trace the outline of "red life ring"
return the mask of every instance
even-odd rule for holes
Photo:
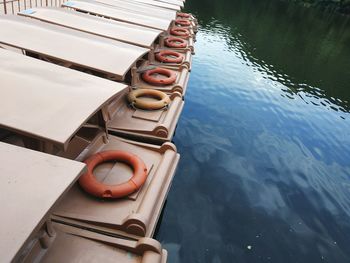
[[[173,84],[176,80],[177,75],[174,71],[159,67],[154,69],[148,70],[142,74],[142,76],[143,80],[151,84],[156,85],[168,85]],[[159,74],[165,76],[167,77],[165,78],[157,78],[153,76],[155,74]]]
[[[87,165],[87,172],[79,178],[79,183],[82,188],[88,193],[97,197],[108,198],[119,198],[124,197],[131,194],[141,188],[141,187],[145,182],[148,175],[146,166],[142,160],[135,155],[122,151],[105,151],[94,154],[85,161]],[[93,171],[96,166],[104,162],[113,160],[117,160],[125,163],[131,166],[134,172],[132,178],[126,182],[120,184],[114,185],[108,185],[98,181],[93,174]]]
[[[175,24],[183,26],[190,26],[191,24],[192,23],[188,20],[184,19],[176,19],[175,22]]]
[[[155,55],[155,56],[158,61],[168,63],[180,63],[183,61],[184,57],[182,54],[171,50],[163,50],[159,52]]]
[[[178,36],[188,37],[190,36],[190,32],[185,28],[178,27],[174,27],[170,29],[170,33],[173,35]]]
[[[172,48],[186,48],[187,46],[187,41],[181,38],[173,37],[169,37],[164,40],[165,41],[165,45]]]
[[[179,12],[181,13],[177,13],[177,16],[183,18],[190,18],[191,15],[187,13],[183,13]]]

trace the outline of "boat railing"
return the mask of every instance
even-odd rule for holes
[[[61,5],[62,3],[66,1],[67,0],[0,0],[0,14],[16,14],[21,11],[31,8],[36,7],[46,7],[50,6],[57,7]]]

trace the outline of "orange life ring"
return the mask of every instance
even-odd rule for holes
[[[169,85],[175,82],[176,80],[177,75],[174,71],[163,68],[157,67],[157,68],[149,70],[148,70],[142,74],[142,78],[147,82],[154,85]],[[157,78],[152,75],[157,74],[162,75],[167,77],[165,78]]]
[[[189,37],[190,35],[189,29],[188,31],[186,28],[176,27],[174,27],[170,29],[170,33],[173,35],[178,36]]]
[[[88,193],[97,197],[108,198],[119,198],[127,196],[141,188],[141,187],[145,182],[148,175],[146,166],[142,160],[137,156],[127,152],[121,151],[105,151],[94,154],[85,161],[87,165],[87,172],[79,178],[79,183],[82,188]],[[117,160],[125,163],[131,166],[134,172],[132,178],[126,182],[120,184],[114,185],[108,185],[98,181],[93,174],[93,171],[96,166],[104,162],[113,160]]]
[[[164,40],[165,41],[165,45],[172,48],[186,48],[187,46],[187,41],[181,38],[173,37],[169,37]]]
[[[183,18],[190,18],[191,15],[187,13],[183,13],[179,12],[181,13],[177,13],[177,16]]]
[[[155,56],[158,61],[168,63],[180,63],[183,61],[184,57],[181,53],[170,50],[163,50],[161,51],[157,52]]]
[[[191,22],[189,20],[185,19],[176,19],[175,22],[175,24],[183,26],[190,26],[191,24]]]

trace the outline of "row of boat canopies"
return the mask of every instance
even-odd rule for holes
[[[61,8],[31,8],[14,15],[0,15],[0,72],[1,106],[0,115],[1,199],[4,210],[0,226],[0,258],[5,262],[121,262],[166,263],[167,253],[160,243],[152,238],[180,158],[175,146],[171,141],[182,109],[191,67],[197,22],[191,14],[179,12],[185,3],[181,0],[72,0],[62,4]]]

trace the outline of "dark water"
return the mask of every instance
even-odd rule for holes
[[[187,9],[198,16],[201,26],[197,39],[195,57],[184,110],[175,138],[182,160],[169,195],[163,218],[157,237],[169,252],[169,262],[278,262],[350,262],[350,45],[350,20],[335,14],[324,13],[275,0],[188,0]]]

